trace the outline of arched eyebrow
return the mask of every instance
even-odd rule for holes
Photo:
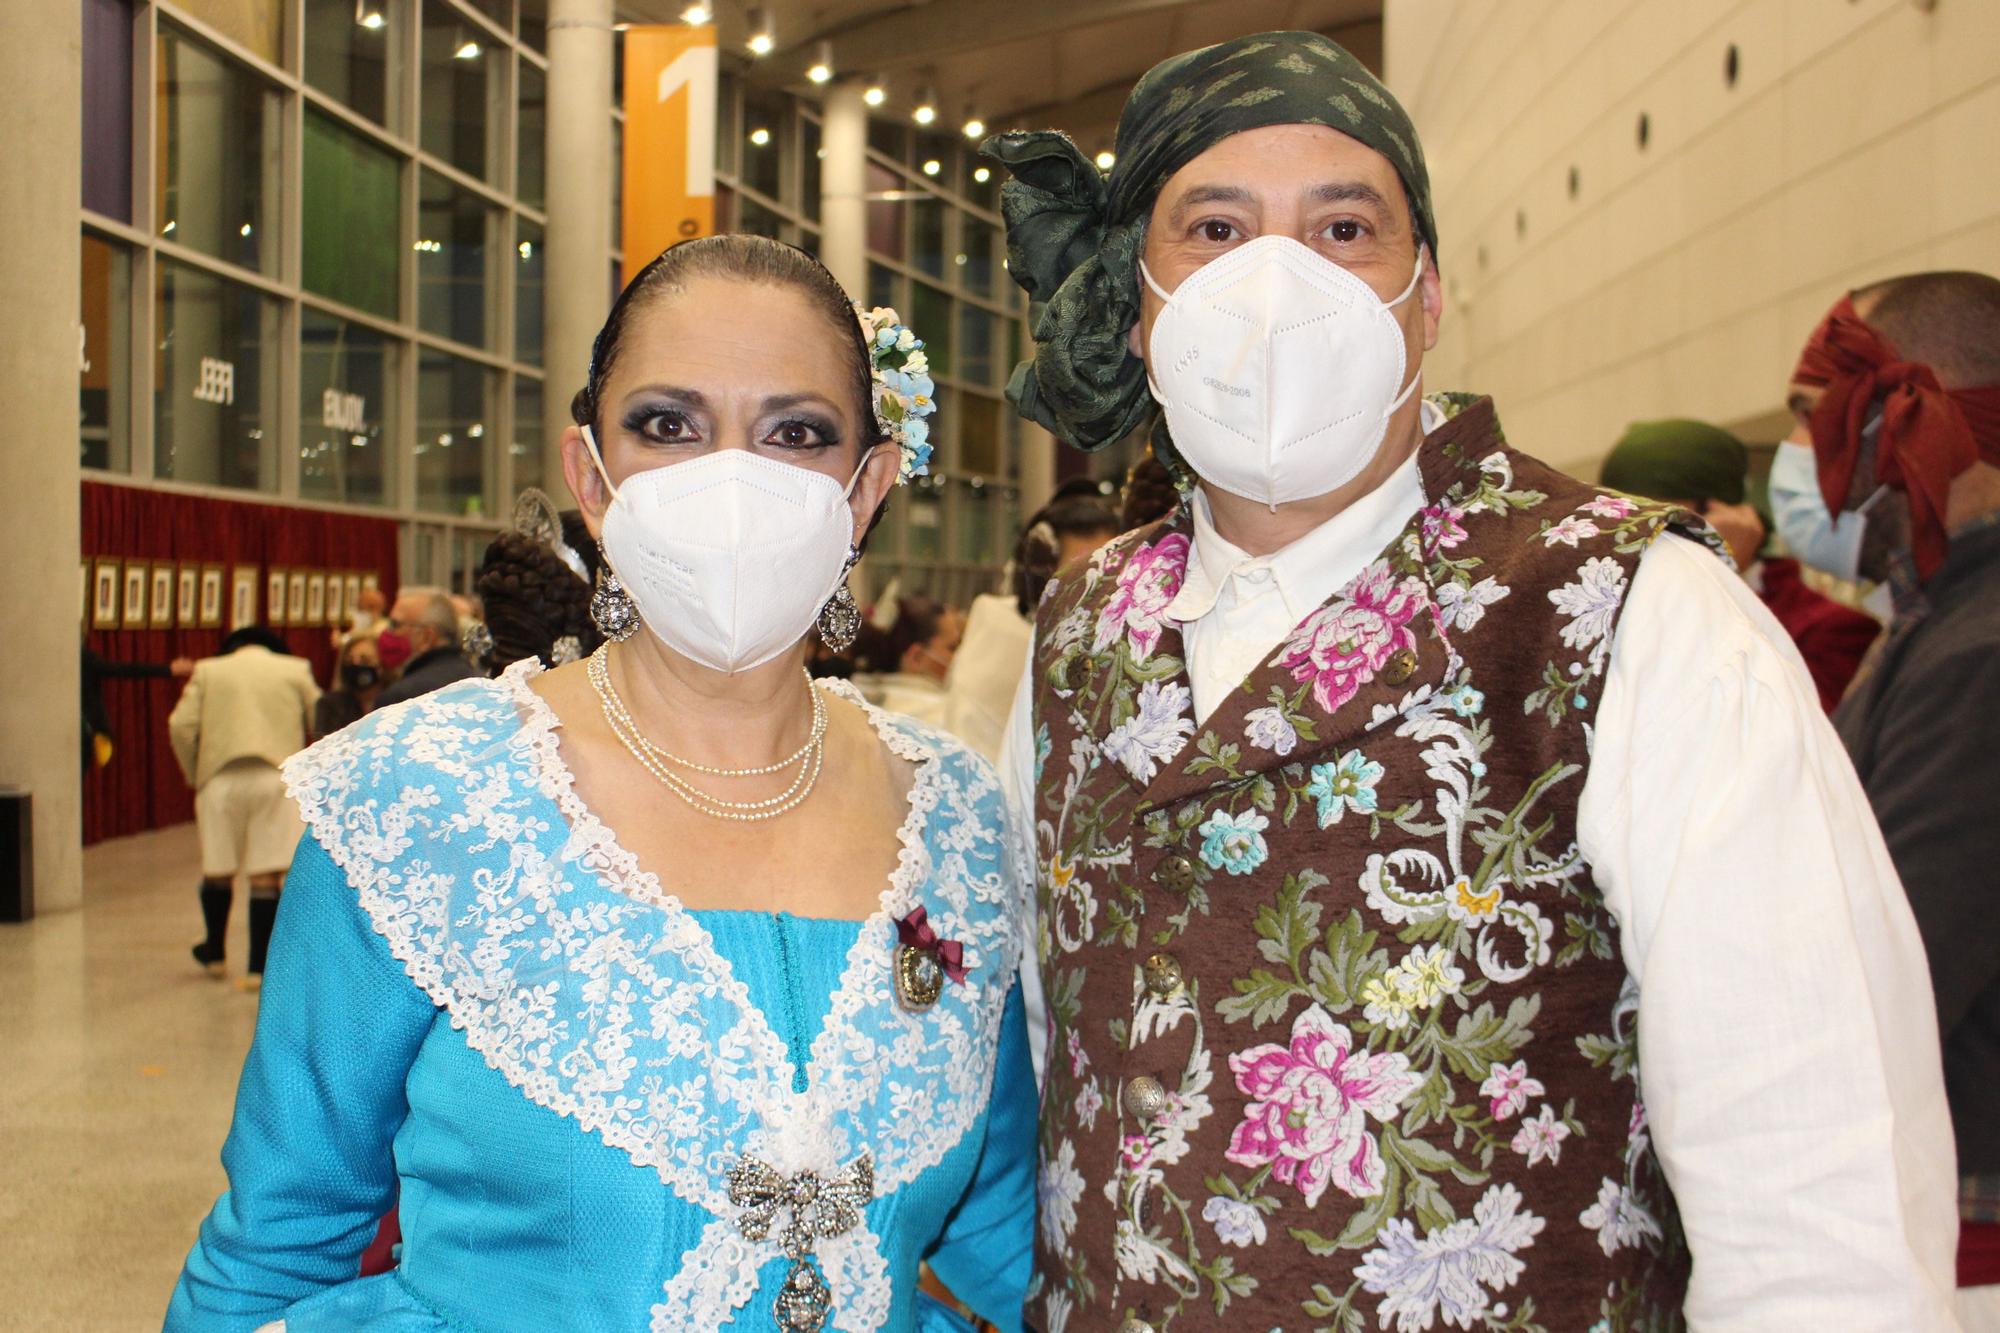
[[[1335,181],[1325,182],[1310,188],[1305,196],[1315,202],[1328,203],[1348,202],[1371,205],[1386,215],[1394,216],[1387,199],[1372,185],[1359,181]]]
[[[1171,212],[1171,225],[1176,228],[1182,226],[1190,213],[1201,206],[1214,203],[1225,203],[1252,206],[1257,202],[1252,192],[1242,187],[1221,185],[1195,185],[1184,192],[1176,202]]]

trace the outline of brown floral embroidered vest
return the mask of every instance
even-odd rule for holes
[[[1590,489],[1504,446],[1489,401],[1454,400],[1458,413],[1423,442],[1419,464],[1428,503],[1389,549],[1321,608],[1198,727],[1176,627],[1162,616],[1187,566],[1191,526],[1183,516],[1121,539],[1055,588],[1039,616],[1034,674],[1041,969],[1053,1026],[1041,1134],[1040,1228],[1028,1323],[1052,1333],[1105,1329],[1656,1331],[1677,1327],[1687,1265],[1670,1196],[1651,1149],[1636,1080],[1636,994],[1619,957],[1618,932],[1576,844],[1576,809],[1589,761],[1589,724],[1625,592],[1644,547],[1690,515]]]

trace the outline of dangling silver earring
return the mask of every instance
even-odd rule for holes
[[[599,631],[608,641],[621,642],[631,637],[641,622],[636,605],[621,584],[607,561],[602,564],[598,584],[590,603],[590,614]]]
[[[840,582],[819,613],[817,624],[820,639],[829,650],[836,653],[844,652],[853,643],[861,623],[860,613],[848,585],[847,577],[861,556],[857,546],[850,546],[850,551],[843,568]]]

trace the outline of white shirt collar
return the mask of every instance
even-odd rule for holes
[[[1165,610],[1166,619],[1182,624],[1207,617],[1236,578],[1246,586],[1236,594],[1242,598],[1250,587],[1272,578],[1294,623],[1325,602],[1391,542],[1425,501],[1416,453],[1383,483],[1313,530],[1270,556],[1252,557],[1216,530],[1206,494],[1197,488],[1190,506],[1193,523],[1192,548],[1181,588]],[[1422,423],[1427,434],[1443,421],[1442,413],[1426,401],[1422,406]]]

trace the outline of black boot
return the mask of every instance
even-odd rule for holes
[[[278,905],[278,896],[274,893],[269,897],[253,895],[249,903],[249,954],[247,970],[251,977],[260,978],[264,970],[268,948]]]
[[[200,899],[207,935],[204,941],[193,946],[192,955],[212,976],[224,976],[225,940],[234,891],[228,880],[208,879],[203,881],[200,891]]]

